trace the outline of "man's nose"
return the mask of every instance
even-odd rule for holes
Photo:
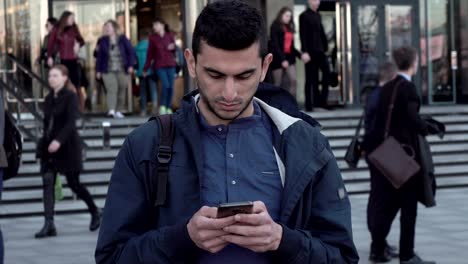
[[[223,91],[223,96],[226,101],[230,102],[234,101],[237,96],[236,82],[235,82],[234,78],[227,77],[225,83],[225,87]]]

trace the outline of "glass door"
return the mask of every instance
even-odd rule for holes
[[[354,104],[359,104],[364,103],[370,91],[378,85],[378,69],[380,64],[391,59],[391,51],[404,45],[410,45],[414,47],[419,47],[419,28],[415,26],[418,18],[417,10],[418,2],[414,0],[404,0],[382,1],[379,3],[369,0],[357,0],[352,2],[352,9],[351,21],[353,33],[352,36],[352,48],[354,56],[352,60],[353,66],[353,100]],[[416,76],[414,80],[418,85],[420,82],[420,76]]]

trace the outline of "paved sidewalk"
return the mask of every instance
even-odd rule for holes
[[[40,229],[43,223],[43,219],[38,217],[10,219],[4,219],[0,221],[6,245],[6,253],[5,264],[90,264],[95,262],[93,257],[97,236],[97,232],[92,233],[88,231],[88,227],[90,218],[88,214],[80,214],[76,215],[56,216],[56,223],[58,231],[58,237],[39,240],[33,238],[34,233]],[[439,264],[463,264],[468,263],[468,207],[466,203],[468,199],[468,189],[456,189],[452,190],[440,190],[437,195],[438,206],[431,209],[420,208],[418,217],[416,241],[416,250],[424,258],[434,260]],[[366,225],[366,217],[367,195],[351,196],[353,211],[353,227],[355,240],[361,259],[360,263],[368,264],[369,244],[369,236]],[[388,241],[392,244],[398,246],[399,221],[397,220],[394,225]],[[392,264],[399,262],[394,260]]]

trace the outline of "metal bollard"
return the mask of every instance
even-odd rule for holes
[[[103,121],[105,122],[102,122],[103,136],[103,148],[105,149],[109,149],[111,148],[110,139],[110,131],[111,123],[107,121]]]

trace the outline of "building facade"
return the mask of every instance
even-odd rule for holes
[[[321,10],[324,26],[327,31],[332,68],[339,73],[339,86],[332,88],[330,100],[342,105],[361,105],[368,90],[376,85],[377,68],[380,63],[388,59],[393,49],[402,45],[412,45],[418,48],[420,56],[420,70],[415,79],[425,104],[455,104],[468,102],[468,0],[354,0],[342,1],[322,0]],[[10,53],[37,73],[42,73],[41,65],[36,63],[39,53],[42,39],[46,35],[45,22],[51,16],[58,18],[63,11],[68,10],[75,13],[76,20],[86,42],[84,47],[80,50],[80,57],[90,84],[87,91],[89,98],[96,98],[95,70],[93,53],[97,40],[102,34],[102,25],[109,19],[115,19],[134,45],[138,42],[140,32],[151,27],[151,21],[156,17],[162,17],[176,34],[178,44],[182,47],[190,46],[191,34],[198,13],[209,0],[182,1],[178,0],[0,0],[0,54]],[[284,5],[294,7],[294,16],[297,24],[299,14],[307,8],[307,0],[245,0],[261,10],[269,26],[279,10]],[[302,84],[304,80],[303,65],[298,64],[298,101],[303,101]],[[185,91],[193,89],[193,84],[183,74],[179,83]],[[32,96],[43,96],[32,81],[29,85]],[[296,35],[298,48],[301,43]]]

